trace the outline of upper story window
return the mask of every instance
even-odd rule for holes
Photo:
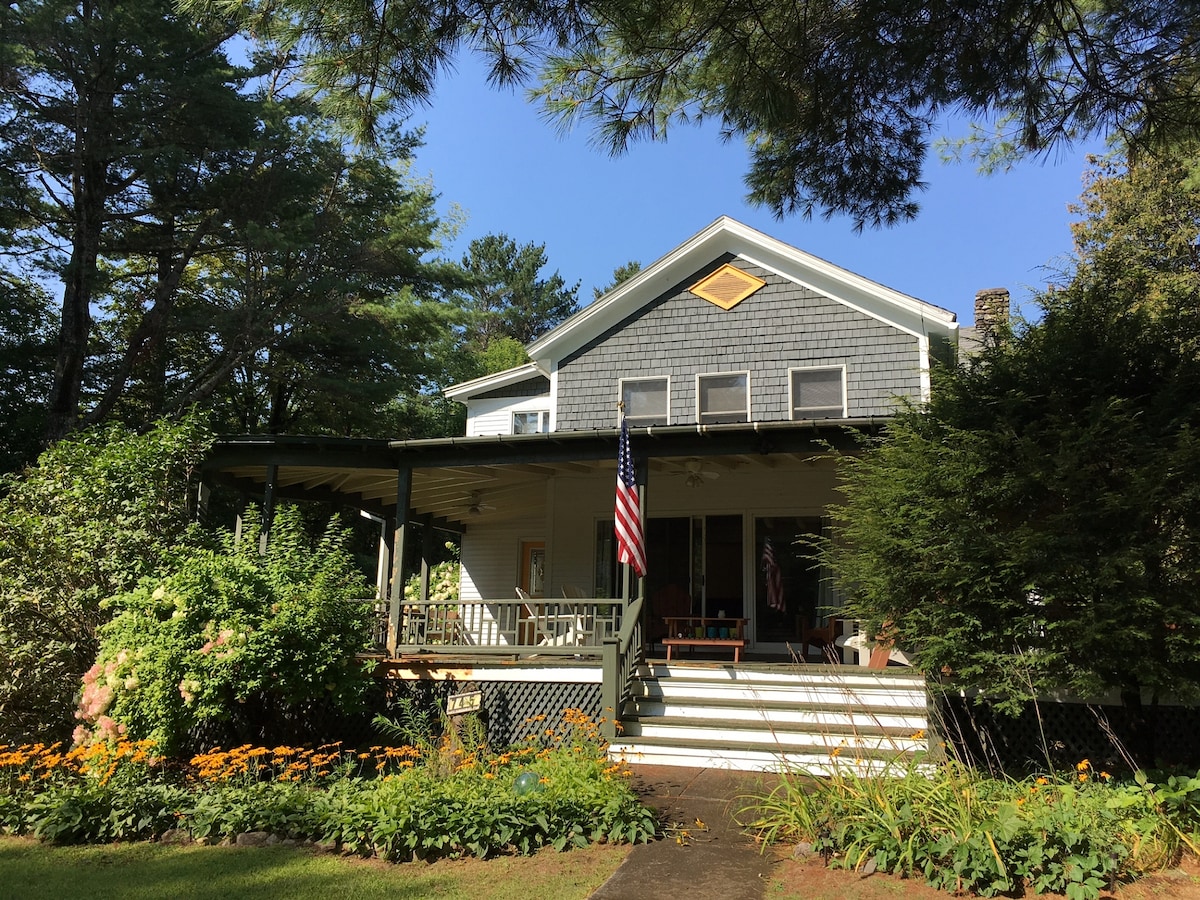
[[[847,415],[846,401],[845,370],[844,366],[789,369],[791,400],[791,419],[801,419],[843,417]]]
[[[629,424],[637,426],[666,425],[669,421],[669,380],[667,376],[622,379],[620,383],[621,400],[624,404],[624,412]]]
[[[549,421],[550,417],[548,410],[513,413],[512,434],[524,434],[545,433],[549,431]]]
[[[697,376],[698,422],[703,423],[720,423],[745,422],[749,420],[749,375],[746,371],[738,373],[725,373],[703,374]]]

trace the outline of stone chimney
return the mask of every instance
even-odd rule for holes
[[[975,316],[974,325],[980,340],[985,342],[992,334],[995,326],[1006,324],[1010,317],[1010,292],[1005,288],[993,288],[977,291],[975,299]]]

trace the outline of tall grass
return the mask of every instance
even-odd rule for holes
[[[935,765],[913,758],[878,774],[866,774],[852,764],[834,766],[826,777],[813,777],[802,771],[786,772],[773,792],[752,798],[743,814],[764,842],[805,841],[833,865],[858,870],[869,868],[922,879],[936,888],[993,896],[1026,888],[1036,893],[1061,892],[1073,900],[1093,900],[1118,881],[1130,880],[1173,864],[1185,850],[1193,850],[1200,821],[1200,777],[1166,776],[1157,781],[1143,774],[1128,782],[1118,782],[1083,759],[1073,771],[1041,774],[1019,779],[987,775],[952,760]]]

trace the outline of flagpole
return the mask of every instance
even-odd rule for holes
[[[632,598],[631,568],[638,578],[639,595],[643,592],[646,564],[644,523],[645,519],[644,490],[640,490],[637,468],[631,453],[627,422],[624,413],[624,401],[617,401],[620,430],[618,444],[617,494],[614,527],[617,539],[618,562],[623,564],[621,594],[627,606]]]
[[[631,568],[630,564],[626,562],[621,564],[621,596],[627,608],[631,600]],[[622,427],[624,420],[624,414],[625,404],[623,400],[617,400],[618,420],[618,428]]]

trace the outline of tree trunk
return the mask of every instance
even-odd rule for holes
[[[97,275],[97,263],[108,195],[108,175],[115,94],[114,50],[103,29],[98,29],[99,36],[88,78],[79,80],[81,87],[76,101],[72,161],[71,197],[73,205],[70,258],[66,271],[58,349],[53,382],[47,407],[45,436],[48,444],[61,438],[78,426],[82,390],[92,320],[91,307]],[[98,16],[94,4],[84,3],[81,9],[81,18],[90,20]]]

